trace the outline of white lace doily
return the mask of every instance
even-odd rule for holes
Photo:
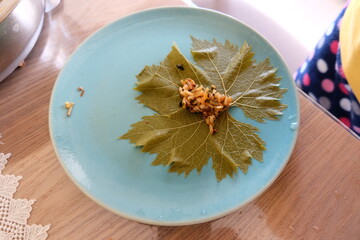
[[[30,217],[31,207],[35,200],[19,199],[14,199],[13,195],[16,191],[19,184],[19,180],[23,178],[21,176],[7,175],[2,175],[1,172],[5,167],[7,160],[11,155],[10,153],[6,154],[0,152],[0,240],[44,240],[48,237],[47,232],[50,228],[50,224],[45,226],[39,225],[27,225],[27,219]]]

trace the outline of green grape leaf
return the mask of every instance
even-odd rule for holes
[[[227,109],[217,117],[215,122],[216,134],[211,134],[202,114],[191,113],[186,109],[182,109],[179,103],[182,99],[179,94],[180,80],[187,78],[191,78],[199,85],[206,87],[216,86],[217,91],[232,98],[231,107],[239,107],[247,117],[263,123],[266,119],[277,120],[286,106],[279,101],[287,90],[280,88],[280,79],[276,74],[276,70],[271,65],[269,59],[256,63],[251,47],[245,42],[240,49],[228,41],[223,44],[216,41],[200,40],[192,37],[192,46],[191,53],[196,64],[187,59],[174,43],[170,52],[160,65],[146,66],[137,76],[138,81],[136,89],[142,93],[136,99],[141,103],[159,113],[152,116],[146,116],[139,122],[133,124],[131,129],[119,138],[128,140],[138,146],[142,146],[142,151],[158,155],[152,164],[157,165],[169,166],[169,171],[187,175],[195,169],[200,173],[203,166],[207,164],[210,157],[218,182],[228,175],[232,177],[240,167],[242,172],[246,173],[252,159],[263,161],[264,142],[258,135],[259,130],[251,125],[239,121],[233,118]]]
[[[281,111],[285,110],[286,106],[279,101],[288,89],[281,89],[279,84],[280,78],[276,76],[276,70],[270,64],[269,59],[256,64],[253,53],[250,46],[245,42],[239,51],[234,52],[234,46],[226,40],[225,45],[223,45],[214,40],[213,43],[206,41],[193,38],[193,47],[192,52],[194,59],[198,65],[202,66],[211,78],[212,83],[218,87],[219,92],[232,97],[234,102],[232,104],[241,108],[244,112],[246,116],[260,122],[264,122],[264,119],[276,120],[282,113]]]
[[[205,72],[188,61],[183,55],[175,44],[174,44],[171,51],[160,65],[146,66],[137,76],[138,81],[137,86],[135,89],[142,92],[136,99],[141,103],[161,114],[167,114],[178,110],[180,101],[179,94],[180,80],[187,78],[191,78],[198,83],[205,86],[210,84]],[[180,69],[176,66],[181,66],[181,69]]]
[[[143,116],[143,120],[132,125],[132,129],[120,138],[127,139],[139,146],[143,146],[142,151],[152,153],[157,153],[157,156],[152,165],[159,165],[170,166],[169,172],[185,173],[186,177],[191,171],[195,169],[200,172],[203,166],[207,164],[209,158],[211,157],[213,161],[213,167],[216,174],[216,178],[220,181],[228,175],[233,176],[239,167],[246,174],[252,158],[262,161],[262,154],[260,154],[264,148],[264,143],[256,133],[258,129],[248,124],[237,121],[227,112],[222,113],[217,120],[217,126],[218,132],[212,136],[209,132],[208,127],[200,114],[190,114],[187,110],[181,109],[173,113],[166,115]]]

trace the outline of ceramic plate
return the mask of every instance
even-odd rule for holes
[[[141,222],[160,225],[183,225],[203,222],[218,218],[236,210],[262,193],[276,178],[285,166],[292,151],[296,138],[299,113],[295,87],[285,64],[277,52],[264,38],[247,26],[228,16],[213,11],[194,8],[177,7],[153,9],[141,12],[123,18],[99,30],[84,42],[73,54],[59,75],[53,90],[50,106],[50,129],[52,141],[58,157],[67,174],[86,195],[104,207],[124,217]],[[127,132],[132,124],[138,121],[145,115],[153,115],[153,111],[139,103],[134,99],[139,93],[134,90],[137,75],[145,65],[159,64],[166,56],[175,40],[186,57],[191,58],[190,50],[191,42],[190,35],[203,39],[216,39],[223,42],[227,39],[239,46],[246,40],[252,46],[258,61],[269,57],[272,65],[278,68],[278,75],[282,77],[281,86],[289,89],[282,101],[289,106],[280,121],[269,121],[263,124],[245,118],[239,109],[231,112],[240,121],[253,124],[261,130],[260,137],[267,142],[263,163],[254,161],[246,175],[239,172],[234,178],[228,177],[221,182],[217,182],[210,160],[199,175],[195,170],[187,177],[168,172],[166,167],[150,165],[155,156],[143,153],[136,147],[125,140],[116,139]],[[75,103],[71,117],[66,117],[65,101],[70,101]],[[85,90],[84,96],[80,97],[77,89],[81,85]]]

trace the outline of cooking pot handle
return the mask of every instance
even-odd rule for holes
[[[61,0],[45,0],[45,12],[47,13],[51,11],[58,6]]]

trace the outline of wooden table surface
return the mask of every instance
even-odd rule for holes
[[[15,71],[12,75],[0,84],[0,132],[3,136],[0,147],[0,152],[13,153],[3,173],[24,176],[14,198],[26,198],[37,199],[28,224],[52,224],[48,239],[102,239],[106,240],[127,239],[227,239],[327,239],[360,239],[360,142],[303,96],[299,95],[301,107],[301,124],[297,143],[288,165],[277,180],[267,191],[254,201],[241,209],[221,219],[206,223],[179,227],[162,227],[146,225],[128,220],[112,213],[98,205],[83,194],[67,176],[57,160],[50,140],[48,126],[48,109],[50,96],[55,79],[71,53],[85,38],[102,26],[130,13],[155,6],[176,5],[185,5],[181,0],[137,0],[107,1],[64,0],[53,12],[46,15],[44,26],[38,42],[27,59],[24,67]]]

